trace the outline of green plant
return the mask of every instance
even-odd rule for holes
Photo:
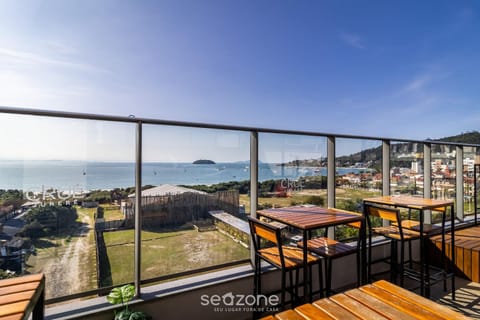
[[[5,270],[0,269],[0,279],[5,279],[12,278],[17,276],[15,272],[13,271],[7,270],[9,269]]]
[[[128,284],[120,287],[113,288],[107,297],[107,301],[113,304],[122,304],[123,309],[119,311],[115,311],[115,315],[114,320],[147,320],[152,318],[141,311],[135,311],[129,310],[128,306],[128,302],[132,300],[135,295],[135,288],[132,284]]]

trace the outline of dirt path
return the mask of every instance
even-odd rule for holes
[[[70,242],[63,241],[57,253],[55,258],[51,259],[44,267],[42,271],[46,276],[46,292],[47,298],[49,298],[78,293],[85,289],[87,289],[91,281],[91,275],[87,270],[91,270],[91,266],[85,264],[90,264],[89,256],[91,250],[94,250],[90,241],[92,229],[89,216],[78,212],[82,217],[83,226],[79,228],[75,234],[73,234]]]

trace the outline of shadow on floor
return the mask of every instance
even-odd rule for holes
[[[455,301],[453,301],[451,296],[451,292],[445,295],[442,287],[441,290],[432,292],[432,298],[434,298],[437,302],[445,305],[456,311],[460,312],[468,316],[476,319],[480,319],[480,284],[475,282],[471,282],[470,280],[456,277],[456,282]],[[442,293],[443,291],[444,295],[436,299],[437,295]]]

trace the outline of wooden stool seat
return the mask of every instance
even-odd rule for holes
[[[40,320],[44,318],[44,295],[45,279],[42,273],[14,278],[1,280],[0,281],[0,320],[18,320],[29,319],[31,313],[32,315],[32,320]]]
[[[303,252],[301,248],[294,247],[290,246],[284,246],[282,247],[284,263],[286,269],[297,268],[301,267],[303,263]],[[259,249],[258,252],[262,257],[264,259],[275,265],[276,267],[281,268],[282,264],[280,253],[277,247],[270,247],[268,248]],[[307,260],[309,264],[318,263],[318,258],[310,254],[307,254]]]
[[[320,238],[315,238],[307,241],[307,249],[321,256],[331,258],[344,256],[353,253],[357,252],[357,247],[349,245],[345,243],[326,237],[318,237]],[[302,241],[299,245],[300,247],[304,245]]]

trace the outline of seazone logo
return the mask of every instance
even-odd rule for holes
[[[223,295],[201,295],[201,306],[213,306],[215,312],[248,312],[257,311],[261,312],[272,311],[278,311],[279,297],[274,295],[270,296],[260,295],[255,295],[233,294],[231,291]]]

